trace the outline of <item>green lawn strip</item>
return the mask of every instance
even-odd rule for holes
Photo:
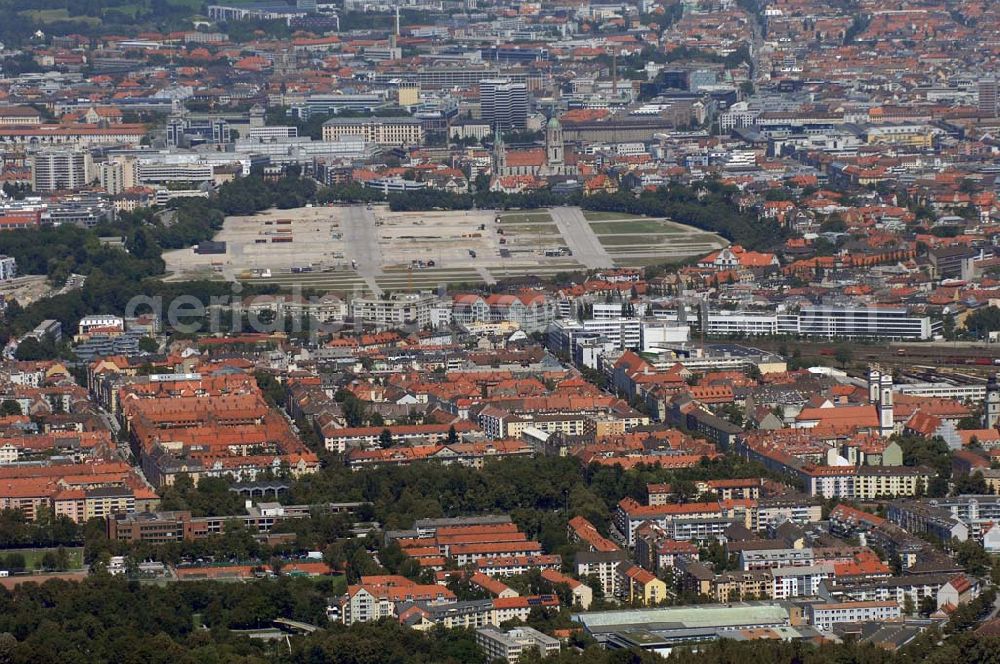
[[[500,218],[500,224],[506,224],[534,223],[543,222],[552,222],[551,216],[547,213],[523,213],[503,215]]]
[[[607,246],[643,246],[658,245],[668,243],[675,244],[681,246],[687,243],[680,242],[676,242],[676,239],[665,235],[643,234],[628,234],[624,235],[599,235],[598,238],[602,245]]]
[[[589,221],[629,220],[636,219],[642,219],[643,217],[626,213],[614,212],[592,211],[584,210],[582,213],[585,219]]]
[[[596,234],[638,233],[669,233],[677,231],[664,224],[664,221],[653,219],[637,219],[633,220],[614,222],[601,222],[589,224]]]

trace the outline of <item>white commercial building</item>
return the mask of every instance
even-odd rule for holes
[[[690,338],[690,329],[688,325],[652,320],[643,320],[641,330],[641,350],[645,352],[658,353],[672,347],[688,342]]]
[[[613,350],[640,350],[644,352],[658,352],[670,347],[687,342],[690,337],[690,327],[659,320],[645,320],[618,317],[614,318],[597,318],[580,321],[569,319],[556,320],[548,329],[548,345],[551,350],[571,355],[578,364],[595,368],[597,357]]]
[[[572,354],[577,339],[591,338],[602,338],[620,349],[639,349],[641,344],[642,324],[640,320],[628,318],[618,318],[616,319],[590,319],[583,321],[570,320],[564,319],[553,322],[548,331],[548,346],[554,351]]]
[[[872,338],[928,340],[940,329],[940,323],[933,325],[929,316],[913,316],[904,308],[886,308],[862,306],[814,306],[801,308],[798,318],[798,334],[834,338]]]
[[[922,382],[896,385],[893,390],[904,395],[941,398],[952,398],[969,402],[982,402],[986,397],[986,384],[978,384],[960,385],[947,382]]]
[[[137,165],[137,175],[139,183],[148,184],[164,184],[172,182],[207,182],[212,180],[214,175],[213,165],[204,163],[157,163],[142,161]]]
[[[317,158],[329,158],[362,159],[374,155],[377,151],[377,145],[360,136],[342,136],[335,140],[327,141],[315,141],[308,137],[289,137],[262,139],[252,137],[238,139],[235,143],[236,152],[254,155],[267,156],[272,163],[305,163]]]
[[[712,336],[746,335],[753,336],[786,335],[819,336],[830,338],[869,338],[926,340],[941,332],[941,323],[932,321],[928,316],[913,316],[905,308],[888,308],[860,306],[808,306],[795,313],[730,310],[707,311],[705,333]],[[652,315],[661,320],[678,321],[678,312],[673,310],[654,310]],[[696,323],[700,316],[694,309],[685,312],[684,320]]]
[[[736,335],[759,336],[774,335],[779,334],[778,315],[774,313],[736,310],[707,311],[707,326],[705,330],[706,334],[713,336],[725,336]],[[660,320],[669,321],[679,321],[678,312],[669,310],[653,310],[653,316]],[[698,322],[699,314],[694,310],[685,312],[684,320],[694,323]]]
[[[249,127],[248,138],[255,141],[265,141],[278,140],[298,137],[298,128],[294,126],[265,126],[261,127]]]

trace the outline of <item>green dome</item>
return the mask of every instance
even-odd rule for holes
[[[561,128],[561,124],[555,115],[553,115],[547,124],[548,128],[556,129]]]

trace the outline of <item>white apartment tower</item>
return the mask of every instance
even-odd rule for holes
[[[99,168],[99,178],[100,184],[108,194],[114,196],[123,193],[125,189],[124,180],[125,178],[124,167],[121,162],[114,161],[110,161],[101,164]]]
[[[48,192],[64,190],[75,190],[85,188],[89,183],[89,175],[92,167],[89,153],[84,151],[64,150],[47,150],[36,153],[32,159],[32,187],[35,192]]]

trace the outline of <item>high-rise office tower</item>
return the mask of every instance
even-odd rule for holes
[[[514,129],[523,130],[526,124],[528,105],[527,87],[525,83],[515,83],[508,79],[488,79],[479,81],[480,95],[481,118],[494,127],[498,126],[503,130]]]
[[[990,78],[986,79],[981,79],[978,84],[978,110],[980,114],[989,117],[997,117],[998,113],[998,92],[1000,92],[1000,82],[995,78]]]

